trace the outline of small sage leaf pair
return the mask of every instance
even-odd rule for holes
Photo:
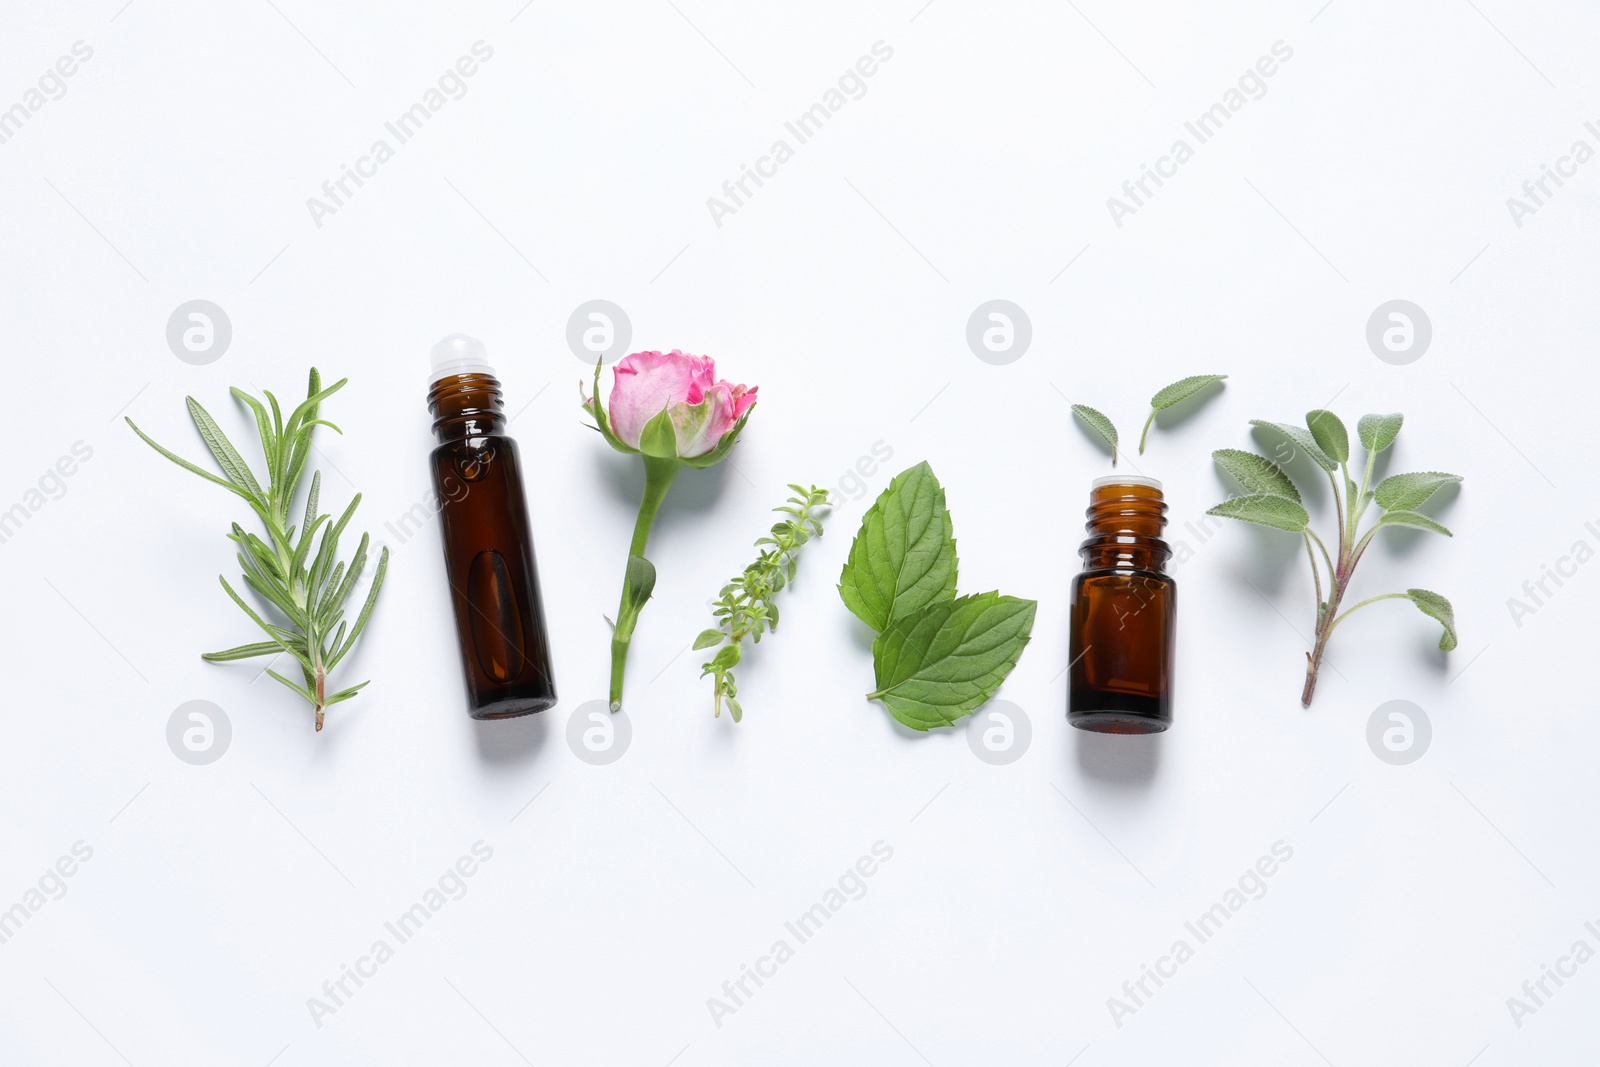
[[[1312,568],[1317,604],[1314,648],[1309,653],[1302,704],[1310,705],[1326,646],[1335,627],[1357,609],[1385,599],[1406,599],[1443,626],[1439,649],[1450,652],[1459,644],[1451,602],[1436,592],[1418,588],[1368,598],[1338,613],[1356,567],[1377,531],[1386,526],[1407,526],[1451,536],[1450,531],[1433,518],[1416,510],[1444,486],[1462,481],[1460,476],[1433,471],[1393,475],[1372,487],[1375,457],[1394,443],[1403,424],[1402,414],[1370,414],[1357,421],[1357,437],[1367,456],[1359,486],[1350,474],[1350,437],[1343,421],[1331,411],[1319,409],[1307,412],[1305,427],[1252,419],[1251,424],[1285,436],[1328,475],[1338,522],[1337,555],[1312,528],[1298,488],[1279,465],[1264,457],[1237,449],[1219,449],[1212,454],[1217,464],[1246,491],[1211,508],[1209,513],[1301,535]],[[1359,537],[1361,519],[1373,502],[1382,513]],[[1318,570],[1318,551],[1325,570]]]
[[[1200,392],[1210,385],[1224,381],[1229,376],[1220,374],[1204,374],[1186,377],[1159,390],[1150,400],[1151,410],[1141,431],[1138,452],[1144,454],[1149,431],[1159,413],[1175,406]],[[1119,438],[1116,428],[1109,418],[1097,410],[1082,404],[1072,404],[1072,413],[1110,446],[1112,453],[1112,465],[1116,465]]]
[[[951,725],[988,701],[1005,681],[1029,640],[1037,602],[989,592],[959,597],[956,593],[958,562],[953,527],[942,487],[925,461],[897,475],[865,515],[840,578],[839,591],[846,606],[877,633],[873,646],[876,689],[867,698],[882,701],[894,719],[919,731]]]

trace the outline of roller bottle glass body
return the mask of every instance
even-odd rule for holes
[[[1069,644],[1069,721],[1076,727],[1097,732],[1138,734],[1165,731],[1171,724],[1177,583],[1163,571],[1171,550],[1161,538],[1167,509],[1158,483],[1152,479],[1130,478],[1099,479],[1092,488],[1086,528],[1091,536],[1079,548],[1086,568],[1073,581]]]
[[[439,508],[446,568],[471,716],[480,719],[506,718],[541,711],[557,701],[518,450],[514,441],[506,435],[499,382],[489,373],[452,374],[435,381],[428,395],[439,445],[431,453],[430,462]]]

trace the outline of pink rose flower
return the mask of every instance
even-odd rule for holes
[[[677,457],[688,460],[711,452],[756,399],[757,387],[718,381],[712,358],[689,355],[676,350],[670,352],[646,351],[631,354],[616,364],[608,408],[610,427],[615,436],[631,448],[638,449],[645,426],[665,409],[674,429]]]

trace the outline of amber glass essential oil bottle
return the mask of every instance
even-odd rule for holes
[[[1069,722],[1077,728],[1104,733],[1139,734],[1161,732],[1170,727],[1176,608],[1176,582],[1163,571],[1171,550],[1162,537],[1167,509],[1158,480],[1136,476],[1111,476],[1092,483],[1086,528],[1090,536],[1079,546],[1085,569],[1073,581],[1069,647]]]
[[[438,444],[431,454],[431,467],[442,527],[445,560],[471,716],[477,719],[509,718],[545,710],[558,702],[516,442],[506,435],[501,388],[480,341],[457,333],[434,346],[428,403]]]

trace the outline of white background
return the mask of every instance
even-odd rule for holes
[[[94,56],[0,148],[0,322],[9,372],[0,502],[31,513],[0,549],[8,693],[0,772],[0,909],[18,902],[77,840],[94,855],[0,950],[0,1059],[9,1064],[1081,1064],[1566,1064],[1592,1061],[1600,1029],[1600,963],[1585,964],[1518,1026],[1506,1004],[1599,921],[1592,608],[1600,564],[1585,563],[1518,625],[1506,603],[1581,540],[1600,549],[1590,456],[1598,164],[1589,164],[1517,227],[1505,203],[1600,120],[1592,47],[1600,22],[1583,4],[1471,0],[984,5],[958,0],[758,6],[698,0],[620,4],[98,0],[0,12],[0,108],[16,103],[80,39]],[[181,398],[195,395],[256,455],[228,385],[299,394],[308,365],[351,382],[324,410],[346,433],[318,437],[324,508],[364,493],[356,524],[393,548],[389,585],[345,679],[374,681],[315,735],[307,707],[248,664],[208,665],[198,653],[255,638],[215,580],[235,571],[226,523],[251,520],[237,500],[152,454],[119,418],[202,460]],[[482,336],[500,368],[525,464],[562,703],[539,717],[477,725],[466,716],[435,523],[403,542],[387,528],[428,495],[425,352],[454,329]],[[1040,602],[1032,643],[1001,693],[1032,720],[1032,747],[1009,767],[979,762],[960,729],[913,737],[873,703],[867,638],[832,588],[863,510],[897,470],[925,458],[949,491],[966,593],[994,588]],[[1386,469],[1457,471],[1466,483],[1428,506],[1457,536],[1384,534],[1356,577],[1357,596],[1422,585],[1454,599],[1462,646],[1439,654],[1436,625],[1401,601],[1368,608],[1338,631],[1313,708],[1298,706],[1313,595],[1295,538],[1230,523],[1203,541],[1185,528],[1229,490],[1208,452],[1254,444],[1249,418],[1289,421],[1328,403],[1347,418],[1399,409],[1407,421]],[[1065,618],[1088,483],[1109,467],[1068,413],[1069,400],[1104,409],[1132,438],[1156,387],[1212,370],[1231,374],[1222,393],[1158,429],[1138,468],[1167,482],[1182,599],[1175,727],[1158,739],[1083,736],[1065,723]],[[643,473],[581,425],[567,316],[594,297],[626,308],[637,347],[709,353],[727,378],[760,385],[760,404],[731,462],[675,487],[649,550],[661,575],[629,664],[632,748],[609,767],[581,763],[564,739],[573,710],[604,693],[608,632]],[[739,668],[746,721],[715,720],[690,642],[793,480],[850,489],[782,602],[783,627]],[[1280,40],[1294,56],[1140,211],[1115,225],[1105,204]],[[318,227],[306,205],[480,39],[494,56],[375,177]],[[307,1005],[479,839],[494,849],[466,889],[318,1027]],[[705,205],[881,39],[894,56],[720,228]],[[879,840],[894,857],[720,1027],[707,1004]],[[1120,1027],[1107,1006],[1280,840],[1293,859]],[[220,361],[191,367],[166,346],[168,315],[195,297],[225,308],[234,338]],[[1412,365],[1382,363],[1364,340],[1372,310],[1399,297],[1425,308],[1435,339]],[[982,363],[965,343],[967,316],[994,297],[1025,308],[1034,340],[1011,365]],[[167,719],[192,698],[225,708],[234,736],[218,763],[190,767],[167,748]],[[1368,749],[1368,716],[1391,698],[1424,708],[1434,737],[1421,761],[1391,767]],[[34,511],[28,491],[79,440],[94,452]],[[1316,522],[1329,528],[1328,494],[1308,485]]]

